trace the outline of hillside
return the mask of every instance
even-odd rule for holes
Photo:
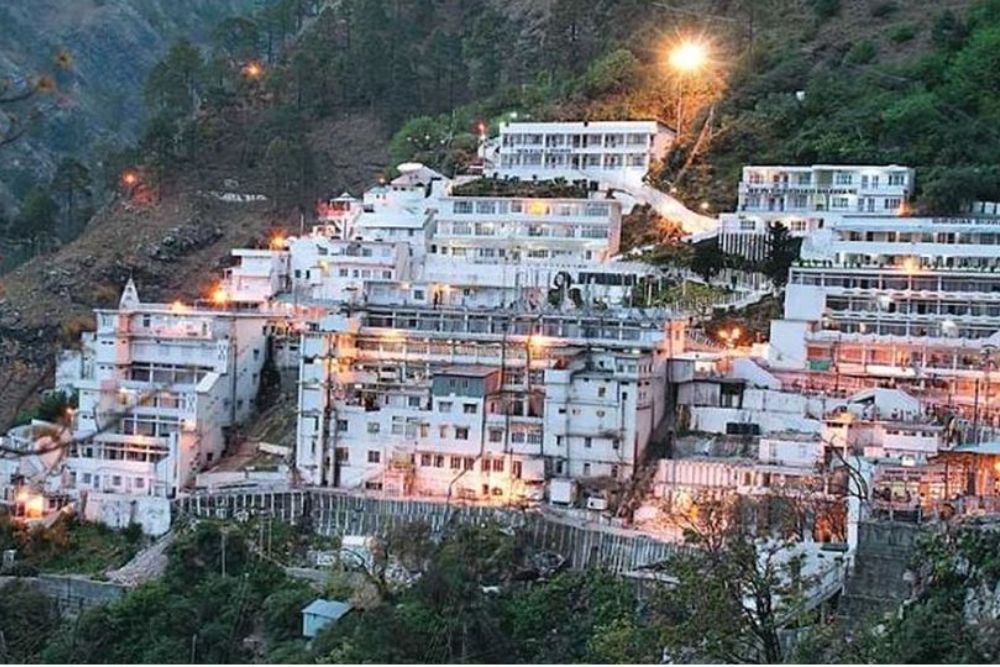
[[[716,78],[701,101],[716,107],[710,140],[681,178],[675,172],[691,151],[691,140],[681,142],[674,158],[654,180],[666,189],[675,181],[693,206],[707,199],[718,211],[732,204],[739,166],[747,162],[790,161],[911,160],[921,168],[928,154],[926,124],[909,133],[886,134],[882,108],[918,92],[919,63],[927,60],[951,67],[969,32],[964,17],[988,0],[944,0],[932,3],[873,0],[684,0],[668,3],[639,0],[550,0],[546,2],[353,0],[324,11],[259,83],[244,81],[238,70],[221,74],[207,66],[193,85],[200,108],[173,108],[162,101],[142,141],[143,169],[163,198],[161,203],[131,210],[120,201],[101,211],[78,240],[3,277],[0,307],[0,423],[47,386],[46,375],[61,325],[75,331],[92,306],[110,304],[130,273],[136,277],[143,297],[169,299],[199,294],[233,246],[245,245],[282,220],[297,219],[299,207],[309,212],[316,197],[370,184],[391,161],[416,157],[442,168],[454,168],[475,145],[472,133],[479,119],[492,119],[514,110],[535,118],[653,116],[672,123],[676,89],[664,67],[665,48],[681,36],[700,35],[712,45]],[[242,191],[267,193],[268,205],[223,205],[196,194],[201,189],[226,189],[233,180]],[[147,248],[179,233],[195,241],[170,262],[150,258]],[[954,44],[942,47],[942,12],[951,9],[962,29]],[[160,91],[162,100],[191,99],[189,82],[179,96],[168,79]],[[516,46],[510,57],[498,57],[497,45],[502,42]],[[793,94],[807,89],[809,103],[797,109]],[[992,144],[966,141],[960,145],[989,150]],[[120,4],[93,2],[96,12]],[[905,125],[919,109],[900,115]],[[198,0],[188,0],[177,7],[198,7]],[[704,127],[704,111],[692,125]],[[958,165],[970,156],[947,158]],[[403,123],[423,114],[426,121]]]
[[[43,118],[23,140],[5,150],[0,166],[0,210],[21,197],[37,175],[50,176],[61,156],[71,154],[84,161],[101,145],[125,145],[137,139],[144,124],[143,89],[147,75],[175,39],[184,36],[197,43],[208,44],[212,28],[224,17],[245,13],[259,4],[256,0],[6,0],[0,4],[0,79],[21,80],[42,73],[55,73],[55,90],[36,99],[45,111]],[[60,51],[68,55],[69,61],[62,67],[56,67],[53,60]]]
[[[39,257],[2,277],[0,299],[0,426],[24,406],[32,403],[51,383],[52,363],[58,343],[72,344],[81,329],[93,329],[92,308],[102,306],[115,306],[126,279],[134,277],[143,300],[166,302],[204,297],[224,266],[231,248],[252,246],[266,239],[269,231],[286,224],[292,231],[298,228],[298,217],[274,210],[273,202],[245,203],[224,203],[193,186],[168,192],[160,203],[143,204],[119,199],[98,213],[82,237],[53,254]],[[387,161],[385,135],[365,117],[349,117],[317,124],[312,129],[330,147],[335,158],[327,163],[318,186],[332,193],[347,189],[357,192],[372,181],[374,169]]]

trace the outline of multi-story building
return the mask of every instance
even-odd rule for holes
[[[134,284],[129,280],[116,310],[96,310],[97,331],[83,334],[80,350],[64,353],[60,360],[59,390],[78,392],[78,408],[73,416],[72,439],[55,474],[46,483],[47,492],[59,491],[72,499],[125,506],[141,497],[170,498],[190,485],[198,471],[223,457],[227,428],[247,418],[253,409],[273,317],[255,308],[239,309],[220,304],[205,307],[141,302]],[[125,516],[123,521],[145,521],[144,517]]]
[[[720,248],[725,252],[757,260],[765,257],[769,226],[774,223],[782,224],[795,236],[805,236],[834,222],[850,216],[881,217],[897,217],[906,214],[906,205],[914,189],[914,170],[899,166],[845,166],[816,165],[812,166],[745,166],[739,186],[737,212],[720,215],[719,223]]]
[[[526,181],[559,179],[639,186],[655,160],[662,159],[674,140],[675,132],[655,121],[583,121],[579,122],[506,122],[501,125],[498,139],[484,145],[485,174],[490,177],[515,178]]]
[[[970,216],[958,218],[893,218],[845,217],[805,239],[800,261],[790,269],[783,319],[771,322],[770,365],[781,369],[823,371],[843,387],[867,383],[891,383],[908,387],[937,404],[968,403],[979,414],[999,397],[995,379],[1000,326],[1000,220],[993,216]],[[992,419],[991,413],[974,417]]]
[[[623,481],[633,472],[665,412],[666,359],[683,347],[683,322],[660,318],[624,319],[603,314],[529,314],[508,310],[470,311],[448,308],[367,306],[361,313],[331,315],[303,337],[297,464],[307,482],[390,492],[512,501],[541,497],[549,477],[612,477]]]

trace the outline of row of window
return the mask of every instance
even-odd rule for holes
[[[543,165],[547,168],[563,168],[569,166],[576,169],[615,169],[624,167],[635,168],[641,168],[647,166],[647,156],[643,154],[601,154],[579,155],[548,154],[543,157],[543,153],[526,153],[522,154],[507,154],[501,155],[501,167],[506,168],[529,167],[539,167]]]
[[[496,200],[488,199],[486,200],[457,200],[452,203],[452,213],[459,215],[475,214],[484,215],[499,215],[527,213],[533,216],[586,217],[608,217],[612,209],[608,203],[592,201],[578,203],[550,202],[543,200],[504,199]]]
[[[616,147],[620,145],[639,146],[648,146],[652,136],[646,132],[628,132],[626,133],[570,133],[548,134],[532,133],[528,134],[518,133],[506,133],[502,134],[501,144],[508,147],[517,145],[582,148],[587,147]]]

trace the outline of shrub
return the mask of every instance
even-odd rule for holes
[[[898,44],[910,41],[917,35],[917,27],[912,24],[904,24],[895,27],[890,31],[889,36],[890,40]]]
[[[811,0],[810,3],[814,12],[819,18],[824,19],[831,18],[839,14],[841,7],[841,0]]]
[[[870,41],[866,40],[857,43],[849,50],[844,59],[845,64],[852,65],[861,65],[871,63],[875,58],[877,51],[875,45]]]
[[[895,0],[886,0],[871,7],[870,12],[871,16],[878,18],[884,18],[898,11],[899,7]]]

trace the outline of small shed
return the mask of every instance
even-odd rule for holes
[[[321,630],[328,625],[337,621],[351,611],[353,607],[349,603],[333,600],[317,599],[302,609],[303,623],[303,637],[312,638]]]

